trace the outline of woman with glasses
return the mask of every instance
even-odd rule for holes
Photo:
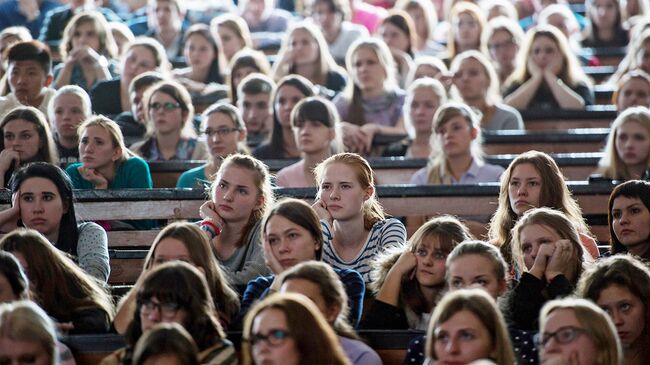
[[[548,302],[543,308],[539,317],[540,327],[540,332],[537,339],[540,353],[540,363],[545,364],[612,365],[623,365],[621,343],[616,334],[616,330],[608,315],[594,303],[584,299],[567,298]]]
[[[524,37],[523,31],[518,23],[511,19],[504,17],[498,17],[489,21],[481,37],[481,46],[483,54],[489,55],[499,79],[499,84],[504,86],[505,80],[513,73],[515,66],[515,59],[520,47],[521,41]]]
[[[207,160],[209,155],[205,144],[197,139],[192,122],[194,117],[194,108],[188,91],[181,85],[172,81],[163,81],[148,88],[143,97],[143,103],[147,128],[147,138],[143,141],[134,144],[131,148],[134,152],[148,161],[185,160]]]
[[[131,364],[134,353],[134,348],[141,336],[151,330],[156,324],[174,322],[182,325],[191,335],[199,350],[198,356],[200,364],[237,364],[237,357],[233,345],[227,340],[224,332],[215,314],[216,312],[206,280],[200,270],[184,262],[176,261],[163,264],[148,272],[137,292],[137,306],[125,337],[127,346],[111,354],[102,361],[101,365]]]
[[[239,153],[248,154],[248,148],[246,145],[247,131],[245,125],[238,109],[230,104],[226,103],[218,103],[211,106],[203,112],[202,117],[201,129],[202,133],[206,139],[210,156],[206,164],[189,170],[183,173],[179,178],[176,186],[179,188],[195,188],[202,189],[212,181],[224,158],[235,153]]]
[[[321,365],[348,365],[350,362],[343,351],[334,331],[315,305],[306,296],[290,293],[284,293],[273,295],[258,303],[249,313],[246,317],[242,339],[242,365],[260,364],[271,365],[296,365],[300,364]]]

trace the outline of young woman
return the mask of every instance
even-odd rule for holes
[[[588,25],[585,31],[585,37],[582,41],[582,45],[586,47],[627,47],[629,40],[628,33],[623,24],[623,10],[619,1],[613,0],[588,0],[585,2]]]
[[[314,84],[324,87],[334,95],[342,90],[346,85],[346,73],[335,61],[329,52],[326,41],[318,28],[311,22],[302,21],[293,25],[285,37],[277,56],[278,61],[274,62],[273,71],[275,82],[290,74],[297,74],[304,77]]]
[[[491,243],[500,248],[504,258],[511,268],[513,267],[511,243],[512,239],[511,230],[514,226],[516,221],[529,209],[540,207],[552,207],[564,213],[573,223],[577,228],[584,249],[595,259],[600,255],[594,239],[590,235],[589,229],[586,224],[577,201],[572,197],[565,182],[565,179],[556,163],[551,157],[544,153],[536,151],[530,151],[520,155],[513,160],[502,176],[497,210],[491,220],[488,235]]]
[[[647,24],[640,23],[641,28],[636,27],[632,32],[633,35],[632,40],[628,46],[626,55],[620,63],[616,71],[609,80],[609,83],[616,84],[621,78],[625,74],[631,71],[639,69],[647,73],[650,73],[650,31],[647,27]],[[634,32],[634,30],[638,30],[638,32]]]
[[[505,104],[500,103],[501,99],[499,92],[499,83],[497,75],[487,57],[475,50],[470,50],[457,55],[450,66],[450,72],[453,76],[453,85],[450,92],[452,96],[481,112],[480,126],[482,130],[524,129],[524,124],[520,114],[517,110]]]
[[[595,304],[587,300],[581,299],[563,299],[552,301],[546,304],[539,315],[540,327],[540,332],[538,340],[540,351],[540,363],[562,364],[571,363],[585,365],[623,365],[623,354],[620,342],[616,334],[616,329],[607,314]]]
[[[243,295],[242,306],[239,317],[243,318],[254,302],[279,289],[281,282],[279,275],[301,262],[318,261],[322,260],[323,246],[323,235],[318,215],[309,205],[302,201],[294,199],[286,199],[277,203],[265,217],[262,227],[263,231],[263,242],[265,262],[274,275],[266,276],[261,276],[249,282]],[[346,288],[350,303],[351,311],[349,315],[350,321],[356,327],[361,316],[362,306],[365,287],[363,280],[357,272],[345,269],[335,271]]]
[[[444,87],[439,81],[429,77],[418,79],[411,83],[407,92],[404,110],[405,127],[409,136],[402,140],[389,145],[384,152],[384,157],[393,156],[403,156],[409,158],[427,159],[431,154],[431,146],[430,141],[432,133],[434,116],[440,105],[447,103],[446,91]]]
[[[8,364],[25,363],[27,358],[31,364],[44,365],[59,364],[58,357],[56,329],[52,321],[45,312],[34,303],[29,301],[20,301],[10,304],[0,305],[0,362]]]
[[[280,364],[291,365],[305,364],[322,365],[346,365],[351,364],[341,347],[334,331],[316,306],[306,296],[290,293],[284,293],[273,295],[258,303],[247,315],[242,336],[242,365]]]
[[[330,52],[332,56],[338,64],[344,64],[347,50],[354,41],[359,38],[368,36],[368,29],[361,25],[357,24],[351,22],[351,5],[349,1],[345,0],[316,0],[311,2],[311,16],[323,35],[327,43]]]
[[[58,157],[54,140],[51,133],[49,125],[44,115],[36,108],[24,106],[15,108],[4,116],[0,122],[0,132],[3,137],[0,141],[0,187],[8,187],[10,178],[18,168],[32,162],[41,161],[53,164],[58,164]]]
[[[445,288],[445,261],[450,251],[460,242],[471,239],[471,235],[467,227],[455,218],[450,216],[442,216],[431,219],[419,228],[410,239],[408,245],[376,258],[373,273],[374,280],[372,286],[376,293],[375,299],[365,317],[361,327],[375,329],[407,329],[426,330],[432,310],[440,299]]]
[[[55,247],[71,256],[85,272],[99,280],[107,282],[110,271],[107,235],[103,228],[92,222],[77,223],[73,200],[73,187],[70,180],[63,170],[51,164],[39,162],[30,164],[16,172],[11,181],[10,188],[13,194],[12,207],[0,213],[0,220],[3,232],[9,232],[21,226],[33,229],[44,235]]]
[[[114,60],[117,56],[117,46],[105,18],[98,12],[80,12],[71,19],[65,28],[60,46],[60,52],[63,62],[53,69],[54,79],[53,87],[57,89],[66,85],[78,85],[87,92],[98,82],[111,79],[117,75],[117,64]]]
[[[566,38],[557,28],[547,25],[541,25],[530,29],[527,33],[526,39],[519,53],[517,65],[512,75],[507,82],[503,93],[507,104],[519,110],[528,109],[541,109],[548,110],[556,108],[567,109],[581,109],[593,103],[593,92],[591,83],[580,66],[578,59],[570,50]]]
[[[650,109],[650,75],[642,70],[633,70],[623,75],[619,81],[612,95],[612,104],[616,105],[617,111],[619,114],[629,107],[638,106],[643,106]]]
[[[296,145],[301,154],[301,160],[282,169],[277,174],[276,185],[280,187],[304,187],[317,186],[317,182],[313,172],[315,167],[331,155],[342,150],[342,144],[337,135],[337,129],[340,122],[336,109],[332,103],[325,99],[317,97],[308,97],[297,104],[291,115],[291,122]]]
[[[434,184],[472,184],[480,182],[497,182],[504,170],[501,166],[486,164],[483,159],[482,140],[478,118],[471,108],[464,104],[458,103],[447,103],[439,107],[434,116],[433,129],[434,133],[431,137],[431,157],[427,166],[419,170],[412,176],[410,183],[419,185]]]
[[[650,350],[646,345],[650,339],[650,269],[640,261],[628,255],[615,255],[615,256],[601,260],[583,274],[576,291],[579,296],[592,301],[605,310],[610,317],[616,329],[623,348],[626,365],[642,365],[646,359],[650,358]]]
[[[143,99],[148,138],[143,141],[134,144],[131,148],[133,152],[149,161],[188,160],[207,160],[209,155],[205,144],[197,139],[193,126],[194,110],[190,95],[182,85],[172,81],[163,81],[152,86],[145,91]]]
[[[584,253],[577,231],[572,221],[567,218],[562,212],[548,208],[536,208],[525,213],[518,221],[512,230],[513,237],[512,252],[516,270],[521,273],[513,291],[509,292],[505,307],[506,316],[516,328],[524,330],[535,330],[539,327],[536,321],[540,310],[546,301],[557,298],[566,296],[572,293],[586,264]]]
[[[262,160],[295,158],[300,156],[300,152],[298,149],[294,136],[291,119],[292,112],[297,104],[303,99],[314,95],[314,86],[311,81],[299,75],[290,75],[284,77],[278,81],[273,98],[273,126],[270,139],[255,149],[253,155],[257,158]]]
[[[415,59],[415,61],[410,73],[407,78],[406,84],[410,86],[415,81],[421,78],[427,77],[435,79],[441,82],[444,85],[446,93],[452,85],[452,78],[449,73],[447,65],[439,58],[432,56],[420,56]]]
[[[448,18],[451,22],[451,26],[448,32],[447,49],[447,56],[444,58],[448,66],[458,54],[468,50],[479,50],[481,43],[481,34],[485,28],[486,20],[482,10],[474,3],[462,1],[455,4],[451,9]]]
[[[135,365],[149,365],[158,364],[181,365],[199,365],[198,355],[199,351],[191,336],[183,326],[174,322],[169,323],[160,323],[155,325],[147,332],[143,334],[136,344],[132,364]]]
[[[431,1],[415,0],[401,0],[396,2],[395,7],[408,13],[414,25],[415,35],[415,42],[412,48],[415,56],[434,56],[445,49],[433,40],[434,36],[434,32],[438,24],[438,15]]]
[[[90,277],[75,265],[73,261],[57,249],[42,235],[36,231],[29,229],[20,229],[5,235],[0,241],[0,249],[13,254],[19,260],[29,279],[31,289],[38,304],[52,317],[58,322],[58,329],[64,333],[71,334],[105,333],[109,331],[114,312],[113,303],[111,297],[98,281]]]
[[[48,116],[54,130],[54,138],[61,163],[76,163],[79,159],[79,141],[78,128],[81,123],[92,115],[90,98],[86,92],[78,86],[74,85],[67,85],[58,90],[51,100],[48,106]]]
[[[227,83],[229,88],[229,97],[231,105],[238,105],[238,100],[237,91],[240,83],[246,76],[256,72],[266,75],[270,75],[270,65],[265,55],[261,52],[246,48],[236,53],[230,61],[230,72],[227,79]]]
[[[481,37],[481,48],[483,53],[490,56],[493,65],[498,77],[499,85],[505,85],[506,80],[513,72],[515,68],[515,60],[524,36],[523,31],[520,26],[516,21],[503,17],[498,17],[489,21]]]
[[[210,185],[223,160],[228,156],[237,153],[248,154],[248,148],[245,143],[246,141],[247,131],[244,123],[237,108],[227,103],[218,103],[211,106],[202,113],[202,121],[201,129],[207,140],[207,146],[211,155],[206,164],[189,170],[183,173],[179,178],[177,184],[177,188],[194,188],[203,189],[206,185]]]
[[[610,237],[610,254],[628,253],[646,260],[650,260],[650,183],[644,181],[632,180],[619,185],[613,190],[610,196],[608,206],[608,221]]]
[[[30,298],[29,287],[29,282],[26,275],[19,262],[14,255],[4,251],[0,251],[0,303],[9,303],[21,300],[26,300]]]
[[[599,162],[599,167],[595,172],[606,178],[614,180],[623,180],[640,179],[643,175],[645,171],[650,165],[650,110],[646,107],[630,107],[623,111],[612,124],[610,132],[603,156]]]
[[[240,16],[234,14],[224,13],[213,19],[210,23],[210,27],[212,35],[218,42],[219,47],[222,51],[226,62],[230,63],[237,52],[245,48],[253,48],[250,32],[248,26]]]
[[[324,238],[324,251],[323,260],[338,269],[350,269],[358,271],[363,277],[366,283],[370,282],[371,263],[377,255],[390,248],[403,245],[406,241],[406,231],[404,225],[396,218],[386,218],[383,208],[376,199],[373,172],[367,161],[359,155],[350,153],[341,153],[328,158],[316,167],[315,173],[319,188],[316,202],[313,206],[321,219]]]
[[[239,299],[237,293],[230,288],[224,274],[212,252],[212,248],[208,239],[195,224],[184,222],[176,222],[167,226],[158,234],[150,248],[144,263],[143,272],[134,286],[120,301],[114,321],[114,326],[118,333],[125,334],[136,307],[136,295],[147,272],[166,262],[178,260],[187,262],[201,271],[204,275],[213,300],[218,318],[223,326],[227,327],[234,319],[239,310]]]
[[[338,96],[334,101],[342,121],[343,140],[347,149],[353,152],[367,153],[371,150],[374,134],[405,134],[405,130],[402,115],[402,111],[405,95],[404,91],[399,89],[395,80],[394,68],[394,62],[389,50],[385,43],[379,40],[370,38],[363,38],[356,41],[348,51],[346,59],[346,66],[352,78],[345,91]]]
[[[207,282],[201,271],[187,263],[176,261],[159,265],[147,273],[137,291],[136,300],[137,305],[133,313],[133,318],[125,335],[126,347],[115,352],[104,359],[100,365],[132,364],[136,344],[140,338],[157,324],[174,322],[183,326],[191,335],[199,350],[198,357],[201,364],[215,365],[220,364],[229,365],[237,363],[237,356],[231,342],[227,340],[224,332],[216,316],[216,312]]]
[[[353,364],[379,365],[383,363],[375,351],[359,339],[348,320],[349,316],[348,297],[342,281],[330,265],[320,262],[311,261],[299,264],[288,270],[280,277],[282,285],[280,289],[282,293],[294,292],[307,296],[318,308],[327,321],[332,327],[338,336],[339,341],[346,355]]]
[[[397,68],[397,75],[399,87],[404,87],[415,56],[414,51],[414,46],[416,42],[416,35],[415,26],[409,15],[404,11],[395,9],[390,11],[387,17],[383,19],[378,30],[378,35],[382,37],[387,46],[389,47]]]
[[[483,289],[462,289],[446,295],[435,308],[427,332],[426,356],[429,361],[444,363],[450,363],[467,364],[477,360],[490,360],[497,364],[515,364],[515,359],[504,319],[494,301]],[[472,333],[468,337],[467,333]]]
[[[268,169],[262,162],[251,157],[239,154],[235,154],[227,157],[222,163],[216,175],[210,190],[210,200],[204,203],[199,210],[202,220],[201,227],[210,237],[218,259],[224,270],[230,284],[240,290],[251,280],[261,275],[268,275],[268,270],[264,261],[262,245],[261,225],[262,219],[267,211],[273,204],[273,197]]]

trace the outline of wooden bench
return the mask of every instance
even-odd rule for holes
[[[586,107],[585,110],[559,110],[547,111],[537,110],[521,111],[522,116],[526,129],[531,130],[564,130],[580,128],[608,128],[617,116],[615,106],[611,105],[592,105]]]

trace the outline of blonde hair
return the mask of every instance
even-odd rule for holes
[[[319,186],[318,196],[320,196],[322,189],[321,185],[326,169],[331,165],[337,163],[343,164],[353,169],[360,185],[362,189],[372,188],[372,195],[363,203],[362,207],[364,223],[364,229],[369,230],[379,221],[384,220],[386,216],[383,208],[377,199],[376,195],[373,171],[367,160],[357,154],[345,152],[334,155],[321,162],[314,170],[315,176]]]
[[[555,310],[571,310],[582,327],[585,331],[585,335],[591,339],[597,352],[597,360],[596,365],[623,365],[623,353],[620,341],[617,335],[617,331],[610,318],[605,311],[587,299],[569,298],[550,300],[545,304],[540,313],[539,321],[540,325],[540,334],[544,334],[545,329],[548,322],[548,318]]]
[[[499,90],[500,86],[499,78],[492,64],[486,56],[477,50],[469,50],[457,55],[452,62],[450,66],[450,71],[452,75],[458,71],[461,66],[462,62],[468,59],[472,59],[478,62],[482,66],[483,70],[489,81],[488,87],[486,91],[486,100],[491,103],[496,103],[501,101],[501,96]],[[459,101],[464,101],[456,86],[452,85],[450,92],[453,98]]]
[[[483,12],[477,4],[465,1],[460,1],[453,5],[447,18],[456,20],[459,19],[460,15],[466,13],[472,16],[478,23],[480,29],[478,42],[476,50],[480,48],[480,34],[486,26],[486,19]],[[450,29],[448,33],[447,48],[449,59],[453,59],[458,55],[458,51],[455,38],[455,33]]]
[[[524,33],[518,22],[503,16],[499,16],[490,20],[482,33],[481,40],[481,52],[485,55],[490,55],[489,49],[488,47],[490,38],[498,31],[504,31],[510,34],[514,43],[520,48],[522,41],[524,38]]]
[[[482,136],[480,130],[480,118],[467,104],[452,102],[448,102],[438,108],[434,116],[433,133],[431,136],[430,145],[432,150],[427,167],[427,182],[430,184],[451,184],[452,175],[447,164],[447,157],[441,145],[438,140],[438,130],[446,123],[453,118],[461,116],[466,122],[470,130],[476,130],[476,136],[470,146],[470,153],[475,163],[482,166],[484,163],[484,152],[482,146]]]
[[[436,76],[439,74],[448,74],[448,68],[443,61],[436,57],[432,56],[424,56],[419,56],[414,60],[414,64],[411,68],[407,76],[406,81],[406,85],[410,85],[417,80],[421,78],[428,77],[436,77],[434,76],[424,76],[418,73],[421,68],[426,67],[438,70]]]
[[[438,97],[438,107],[439,107],[447,102],[447,94],[445,89],[441,82],[435,79],[427,77],[415,80],[411,83],[407,91],[403,111],[405,126],[407,132],[411,138],[415,138],[416,133],[411,116],[411,105],[417,91],[425,89],[433,92]]]
[[[66,85],[57,90],[55,94],[51,99],[48,105],[47,113],[50,120],[53,125],[56,118],[55,111],[55,103],[61,96],[66,95],[74,95],[80,100],[84,116],[84,120],[92,115],[92,107],[90,98],[88,94],[85,90],[80,87],[76,85]]]
[[[619,155],[616,148],[616,141],[618,137],[619,130],[625,123],[632,122],[636,122],[640,125],[650,134],[650,111],[647,107],[638,106],[628,108],[621,113],[612,124],[603,156],[599,162],[599,167],[597,172],[609,179],[622,180],[629,180],[633,178],[626,165]],[[650,153],[645,158],[645,167],[650,166]]]
[[[115,122],[102,115],[97,116],[92,116],[81,124],[78,128],[78,134],[80,138],[84,131],[90,127],[95,126],[99,127],[108,132],[110,138],[114,148],[118,148],[122,153],[119,162],[123,162],[135,155],[125,146],[124,138],[119,125]]]
[[[0,305],[0,338],[9,339],[13,341],[35,343],[39,344],[45,351],[50,359],[48,362],[51,365],[55,365],[59,364],[59,354],[57,346],[57,339],[56,330],[53,322],[45,311],[33,302],[25,300],[11,303],[5,303]]]
[[[79,26],[86,23],[90,23],[94,26],[99,42],[99,47],[96,51],[101,55],[105,56],[111,59],[117,57],[118,53],[117,45],[114,38],[107,21],[102,14],[96,11],[84,11],[77,14],[69,21],[64,30],[60,46],[61,59],[65,60],[70,51],[74,48],[72,42],[75,32]]]
[[[224,13],[212,19],[210,23],[210,29],[221,48],[221,40],[218,34],[218,27],[222,26],[230,30],[237,35],[244,45],[245,48],[253,48],[252,38],[247,23],[240,16],[229,13]]]

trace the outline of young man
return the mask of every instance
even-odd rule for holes
[[[268,77],[259,73],[254,73],[245,77],[239,85],[237,93],[238,100],[237,105],[240,110],[248,132],[247,142],[250,147],[254,147],[260,144],[267,138],[271,130],[273,113],[272,104],[272,96],[275,90],[275,83]]]
[[[21,105],[32,106],[37,108],[47,115],[47,108],[51,97],[55,94],[55,90],[48,87],[51,83],[53,78],[51,71],[52,66],[50,53],[46,45],[38,41],[26,41],[17,43],[10,48],[7,54],[7,78],[9,85],[10,93],[4,97],[0,97],[0,119],[14,108]]]

